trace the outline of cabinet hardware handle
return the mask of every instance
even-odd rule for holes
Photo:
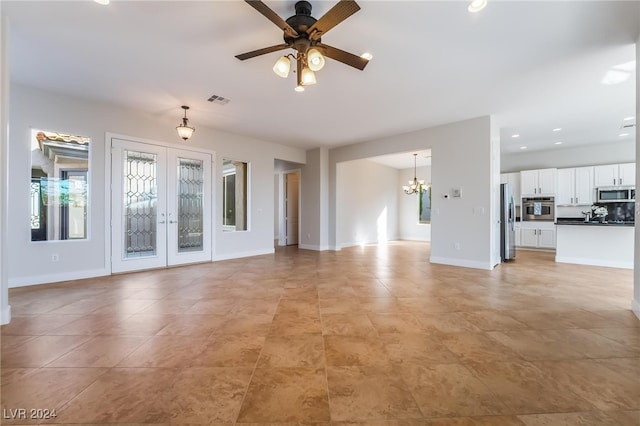
[[[614,177],[613,182],[614,186],[616,184],[616,180]]]
[[[575,198],[575,203],[578,204],[578,197]]]

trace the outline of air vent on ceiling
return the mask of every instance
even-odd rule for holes
[[[208,101],[213,103],[221,105],[225,105],[229,103],[230,101],[230,99],[217,95],[211,95],[208,99]]]

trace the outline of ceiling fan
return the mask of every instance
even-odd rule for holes
[[[288,76],[290,68],[290,58],[296,61],[297,71],[297,91],[303,91],[305,86],[316,83],[314,71],[320,70],[324,65],[324,56],[361,70],[365,68],[370,58],[364,58],[325,44],[320,41],[322,36],[360,9],[359,5],[354,0],[341,0],[319,19],[311,16],[312,5],[307,1],[298,1],[295,5],[296,14],[284,20],[264,3],[260,0],[244,0],[260,13],[280,28],[283,32],[284,43],[236,55],[239,60],[244,60],[266,54],[291,48],[297,51],[296,55],[289,54],[282,57],[277,61],[273,69],[276,74],[284,78]]]

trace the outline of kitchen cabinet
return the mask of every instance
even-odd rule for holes
[[[505,173],[501,174],[501,178],[500,183],[508,183],[511,189],[512,189],[512,193],[516,207],[521,205],[521,187],[520,172],[516,172],[514,173]]]
[[[554,224],[550,222],[536,224],[535,222],[523,222],[521,226],[519,241],[521,243],[516,246],[534,248],[555,249],[556,245],[556,228]]]
[[[546,169],[522,171],[521,174],[521,197],[532,196],[539,196],[544,195],[551,196],[555,196],[556,190],[556,181],[557,169],[553,168],[554,169]]]
[[[557,174],[557,184],[556,203],[558,206],[579,205],[589,205],[593,203],[594,199],[594,167],[581,167],[579,168],[558,169]]]
[[[635,185],[635,163],[628,163],[624,164],[619,164],[594,166],[594,171],[595,187],[622,185]]]

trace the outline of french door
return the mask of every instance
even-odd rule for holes
[[[212,158],[210,153],[176,149],[119,139],[112,139],[112,186],[111,190],[112,222],[112,272],[123,272],[207,261],[212,259],[212,234],[211,230],[212,198],[211,194]]]

